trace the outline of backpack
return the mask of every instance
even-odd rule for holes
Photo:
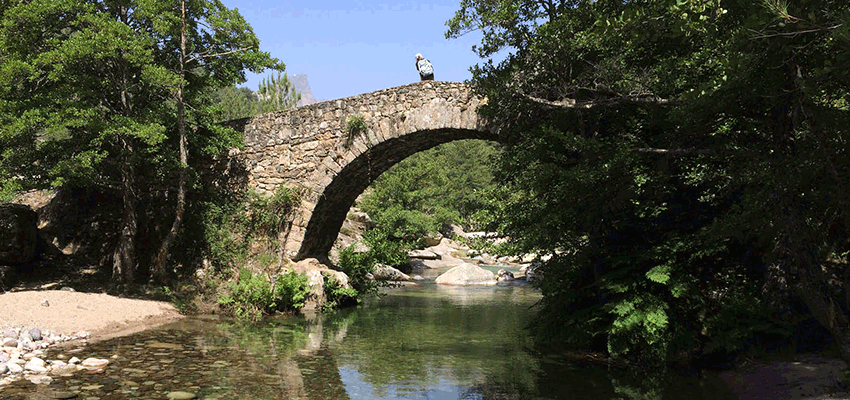
[[[424,77],[426,76],[433,75],[433,67],[431,63],[426,59],[422,58],[424,59],[419,60],[418,63],[417,63],[420,75]]]

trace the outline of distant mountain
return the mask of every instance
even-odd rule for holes
[[[301,98],[297,104],[299,106],[307,105],[319,102],[313,95],[309,84],[308,79],[306,74],[296,74],[290,77],[290,81],[294,86],[296,92],[301,94]]]

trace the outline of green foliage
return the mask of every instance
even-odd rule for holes
[[[301,202],[297,189],[290,189],[280,184],[272,196],[263,196],[255,192],[234,193],[230,196],[222,196],[202,202],[200,214],[204,235],[204,243],[207,250],[207,257],[212,264],[215,271],[220,273],[245,263],[249,256],[249,250],[254,243],[272,243],[268,251],[280,251],[276,245],[277,235],[285,228],[285,224],[294,208]],[[277,255],[261,253],[256,256],[261,265],[270,266],[277,263]]]
[[[241,118],[248,117],[263,113],[288,109],[294,107],[300,99],[301,95],[295,92],[295,88],[285,73],[278,71],[277,76],[272,75],[262,80],[256,93],[247,87],[228,86],[219,89],[212,94],[212,103],[218,110],[220,116],[215,120],[220,121],[229,121]]]
[[[257,113],[262,113],[288,109],[294,107],[300,99],[301,95],[295,92],[294,84],[292,84],[286,74],[278,71],[277,77],[273,75],[263,79],[259,85],[258,94],[259,101],[257,104]]]
[[[489,61],[472,69],[475,88],[489,99],[481,113],[498,123],[505,147],[497,161],[496,180],[503,188],[500,206],[490,208],[499,230],[513,239],[518,251],[553,255],[539,270],[544,277],[538,284],[543,294],[536,331],[554,342],[585,347],[602,344],[611,354],[657,361],[737,351],[765,336],[787,337],[802,310],[788,310],[789,297],[796,294],[841,344],[849,342],[847,318],[818,318],[820,304],[840,304],[844,316],[850,307],[831,290],[820,268],[831,254],[844,254],[849,248],[850,204],[838,195],[850,187],[846,141],[850,112],[844,99],[850,94],[849,72],[833,68],[850,61],[847,8],[818,0],[794,4],[740,1],[650,2],[555,2],[463,0],[454,18],[448,22],[447,37],[458,37],[474,29],[483,32],[482,43],[474,48],[483,58],[505,53],[503,62]]]
[[[322,306],[324,311],[330,311],[342,307],[359,303],[362,295],[361,292],[352,287],[348,288],[344,288],[336,280],[331,278],[332,279],[325,279],[324,286],[325,302]]]
[[[294,271],[287,271],[283,274],[278,276],[276,280],[273,292],[276,299],[278,299],[277,308],[287,310],[297,310],[304,307],[306,298],[309,293],[308,279],[306,275],[300,274]]]
[[[339,269],[349,277],[349,282],[360,296],[375,295],[382,283],[367,277],[374,269],[376,264],[381,264],[393,267],[403,267],[408,261],[407,252],[413,244],[391,240],[386,236],[386,232],[379,230],[370,230],[365,233],[363,239],[369,250],[362,253],[355,253],[353,244],[340,251]]]
[[[362,115],[353,115],[348,117],[346,121],[346,139],[345,143],[347,148],[350,147],[353,142],[354,138],[358,135],[365,134],[367,131],[367,125],[365,119]]]
[[[203,202],[201,218],[208,257],[216,273],[222,273],[232,266],[243,264],[247,257],[250,240],[246,240],[247,233],[244,227],[248,222],[243,203],[237,199],[227,199]]]
[[[252,90],[246,87],[238,87],[234,85],[219,89],[213,93],[212,100],[220,109],[221,115],[218,119],[222,121],[227,121],[252,116],[257,114],[259,100]]]
[[[231,293],[222,295],[218,300],[219,304],[238,318],[243,319],[250,319],[255,321],[261,318],[266,309],[273,308],[274,304],[274,300],[272,296],[270,284],[264,276],[258,274],[254,274],[246,268],[242,268],[239,273],[238,280],[230,284]]]
[[[288,271],[276,278],[273,287],[266,277],[260,274],[255,274],[243,267],[239,272],[238,280],[230,283],[230,292],[219,297],[218,302],[224,309],[241,319],[259,320],[263,315],[280,310],[296,310],[303,307],[305,298],[309,290],[307,277],[292,271]]]
[[[490,169],[490,160],[497,152],[494,144],[477,140],[468,140],[447,143],[430,150],[418,153],[400,162],[381,175],[372,185],[372,191],[363,198],[362,209],[369,214],[379,230],[386,231],[387,236],[395,240],[415,241],[427,235],[440,232],[445,225],[455,223],[460,224],[469,229],[487,228],[492,226],[491,209],[495,206],[497,189],[493,183],[493,176]]]
[[[252,228],[268,235],[275,235],[282,229],[282,225],[292,211],[300,204],[301,200],[297,190],[291,189],[279,184],[271,197],[266,197],[253,192],[249,194],[248,204],[250,217],[250,224]]]
[[[172,183],[173,173],[185,168],[179,157],[181,143],[188,143],[189,154],[216,154],[239,142],[239,135],[231,129],[216,125],[210,94],[220,88],[243,82],[245,70],[259,72],[266,68],[283,69],[282,63],[259,50],[259,41],[240,14],[213,0],[187,1],[185,31],[179,3],[163,0],[123,2],[34,0],[0,5],[0,123],[0,175],[4,176],[1,190],[66,185],[120,188],[125,204],[124,222],[118,229],[123,245],[116,247],[116,280],[131,280],[138,261],[135,251],[137,212],[145,213],[146,202],[139,202],[138,194]],[[181,31],[186,35],[185,58],[181,55]],[[177,126],[187,126],[184,142]],[[187,110],[178,122],[178,108]]]

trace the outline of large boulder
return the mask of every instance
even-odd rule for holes
[[[380,281],[411,281],[412,279],[407,275],[395,268],[386,265],[380,264],[376,264],[375,267],[371,273],[374,279]]]
[[[433,251],[421,249],[413,250],[408,251],[408,257],[411,258],[429,260],[435,260],[440,259],[440,256],[433,252]]]
[[[324,287],[327,280],[335,280],[338,286],[342,288],[351,288],[348,277],[344,272],[331,269],[314,258],[308,258],[293,264],[289,265],[287,269],[291,269],[307,276],[310,289],[308,297],[305,301],[305,306],[301,309],[304,311],[316,311],[321,310],[327,299],[325,295]]]
[[[5,203],[0,205],[0,265],[8,265],[29,263],[34,259],[37,245],[37,230],[38,218],[37,213],[28,206],[21,204]]]
[[[435,279],[436,284],[451,285],[461,285],[465,286],[474,285],[496,285],[496,277],[492,272],[469,263],[464,263],[447,271]]]

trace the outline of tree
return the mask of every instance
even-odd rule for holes
[[[846,156],[848,73],[834,67],[850,60],[847,7],[830,1],[806,1],[792,5],[770,0],[760,3],[742,1],[722,2],[519,1],[463,0],[446,36],[454,38],[471,30],[483,30],[480,56],[510,52],[502,63],[487,62],[472,69],[476,88],[490,99],[484,113],[501,124],[506,146],[496,178],[514,192],[502,216],[503,228],[523,249],[553,255],[543,266],[543,298],[537,326],[560,341],[588,345],[602,342],[611,354],[643,354],[658,358],[705,355],[717,350],[742,349],[767,324],[782,325],[798,299],[840,345],[844,358],[850,359],[849,305],[830,287],[824,268],[836,261],[845,269],[850,209],[842,194],[850,183]],[[747,315],[750,323],[733,324],[729,315]]]
[[[150,179],[167,182],[170,171],[178,170],[182,187],[186,178],[186,152],[189,146],[209,153],[239,143],[234,131],[212,125],[206,105],[209,91],[243,81],[245,69],[282,68],[277,61],[258,49],[258,41],[248,25],[237,11],[228,9],[218,0],[179,3],[164,1],[58,1],[34,0],[4,4],[0,18],[0,43],[5,57],[0,73],[0,120],[5,128],[2,140],[15,146],[27,159],[5,154],[0,164],[29,184],[50,184],[100,185],[118,190],[122,195],[124,209],[118,244],[114,252],[113,275],[115,281],[133,282],[138,261],[135,246],[139,192],[151,185]],[[180,130],[179,126],[197,128],[203,126],[209,129]],[[24,168],[13,164],[21,161]]]
[[[491,158],[497,153],[493,143],[476,140],[467,140],[448,143],[416,154],[402,161],[385,172],[372,184],[372,189],[365,197],[361,207],[372,217],[377,229],[385,231],[387,237],[397,240],[415,241],[431,233],[439,232],[445,224],[463,224],[465,228],[478,227],[476,213],[486,208],[487,193],[494,190],[490,165]]]
[[[250,88],[244,87],[238,87],[234,85],[219,89],[213,95],[213,100],[221,109],[220,121],[228,121],[251,116],[256,114],[258,98]]]
[[[258,93],[259,101],[257,113],[262,113],[287,109],[295,106],[300,99],[301,95],[295,92],[294,84],[291,83],[287,75],[279,71],[276,77],[273,75],[263,79],[259,86]]]
[[[222,114],[221,121],[227,121],[273,111],[283,110],[294,107],[300,99],[300,94],[295,92],[294,84],[290,82],[286,74],[278,71],[277,78],[273,75],[263,79],[256,93],[245,87],[232,86],[223,88],[215,92],[214,99],[221,109]]]

